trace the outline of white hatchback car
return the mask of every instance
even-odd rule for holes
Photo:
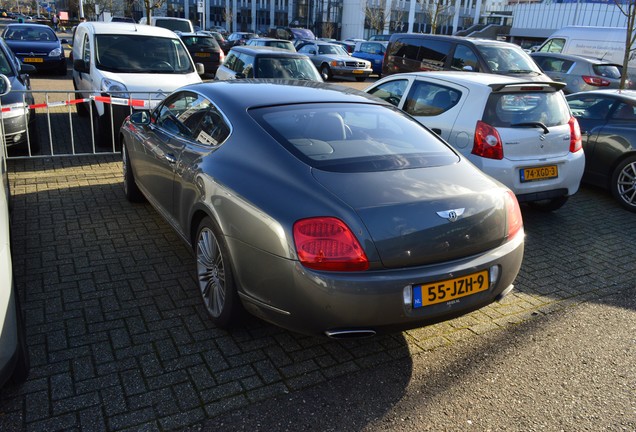
[[[73,82],[77,98],[89,98],[95,96],[109,96],[121,98],[148,101],[142,109],[152,108],[168,94],[181,86],[202,81],[199,75],[204,73],[204,66],[200,64],[195,65],[183,42],[173,31],[159,27],[128,23],[85,22],[78,25],[73,38]],[[93,100],[95,140],[98,146],[107,147],[111,145],[112,139],[111,131],[117,131],[130,110],[128,106],[106,104],[100,100]],[[88,109],[86,105],[80,103],[77,107],[79,115],[88,115]],[[111,125],[111,107],[113,120]]]
[[[552,82],[529,82],[518,78],[482,73],[450,72],[420,72],[390,75],[378,81],[364,91],[395,105],[438,134],[487,174],[503,183],[515,192],[519,202],[529,202],[534,207],[549,211],[558,209],[578,190],[585,166],[585,162],[578,123],[571,113],[562,91],[563,84]]]

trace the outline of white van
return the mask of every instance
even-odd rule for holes
[[[75,32],[72,55],[73,61],[73,82],[77,98],[89,98],[97,96],[110,96],[135,100],[145,102],[139,109],[148,109],[153,107],[169,93],[182,86],[202,81],[199,75],[205,71],[202,64],[195,65],[183,42],[175,33],[165,28],[128,23],[85,22],[78,25]],[[123,120],[130,112],[130,107],[121,105],[109,104],[93,99],[92,103],[96,144],[103,147],[112,146],[112,130],[118,132]],[[78,115],[88,115],[88,104],[78,104]],[[113,122],[111,126],[111,108]]]
[[[574,26],[568,26],[556,31],[538,48],[538,52],[560,53],[598,58],[613,63],[622,65],[625,51],[626,32],[626,28],[612,27]],[[630,74],[636,73],[636,60],[635,53],[632,53],[629,63]]]
[[[178,31],[186,33],[194,32],[194,27],[189,19],[173,17],[159,17],[151,16],[150,25],[165,28],[174,31]],[[142,17],[139,22],[141,24],[147,24],[147,17]]]

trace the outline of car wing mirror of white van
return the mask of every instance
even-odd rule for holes
[[[202,75],[205,73],[205,68],[203,64],[201,63],[196,63],[195,66],[197,73],[197,74]]]
[[[3,96],[7,94],[11,91],[11,83],[9,79],[6,75],[2,74],[0,74],[0,96]]]
[[[87,62],[86,62],[82,59],[75,59],[73,62],[73,69],[78,72],[83,73],[90,73],[90,69]]]

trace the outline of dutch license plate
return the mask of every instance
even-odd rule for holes
[[[546,166],[520,169],[520,179],[521,183],[526,182],[540,180],[550,179],[558,177],[558,167],[555,165]]]
[[[362,70],[355,70],[354,69],[353,74],[361,74],[365,72]]]
[[[210,53],[195,53],[195,56],[198,57],[210,57]]]
[[[43,62],[43,59],[41,58],[25,58],[22,60],[26,63],[38,63]]]
[[[488,270],[484,270],[479,272],[467,275],[462,277],[431,283],[413,286],[413,308],[419,308],[449,301],[474,294],[489,289],[489,277]]]

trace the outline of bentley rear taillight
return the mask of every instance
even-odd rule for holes
[[[509,239],[515,236],[523,227],[523,222],[520,207],[518,201],[516,197],[512,191],[508,190],[504,196],[504,200],[506,209],[507,229],[507,238]]]
[[[501,138],[496,128],[480,120],[477,122],[474,139],[474,143],[472,153],[478,156],[490,159],[496,159],[500,160],[503,159],[503,147]]]
[[[356,271],[367,270],[369,266],[368,260],[359,242],[346,224],[337,218],[329,217],[317,217],[297,221],[293,227],[294,240],[299,260],[306,267],[317,270],[332,271]]]

